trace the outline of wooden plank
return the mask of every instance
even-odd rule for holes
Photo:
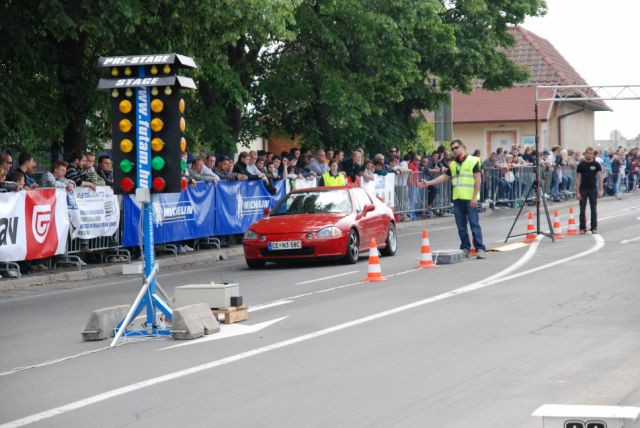
[[[225,324],[229,324],[238,322],[243,321],[248,319],[248,312],[246,308],[246,306],[244,309],[240,309],[235,311],[229,312],[225,314],[224,322]]]
[[[211,310],[218,319],[221,314],[224,318],[223,323],[228,324],[243,321],[248,319],[248,309],[247,305],[243,305],[234,307],[216,308]]]

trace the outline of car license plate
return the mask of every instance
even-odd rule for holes
[[[296,249],[300,249],[302,248],[301,241],[278,241],[274,242],[269,242],[268,245],[268,249],[271,250],[281,250]]]

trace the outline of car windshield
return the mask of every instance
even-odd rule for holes
[[[305,214],[312,213],[348,213],[352,211],[351,199],[347,190],[338,190],[336,191],[315,191],[291,193],[287,195],[284,199],[280,200],[270,213],[271,216],[280,215]]]

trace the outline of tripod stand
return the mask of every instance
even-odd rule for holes
[[[531,193],[535,190],[536,194],[536,234],[542,234],[551,238],[554,243],[555,241],[552,225],[547,204],[545,198],[540,196],[540,187],[538,177],[532,183],[528,190],[524,200],[517,214],[509,232],[505,239],[505,243],[512,237],[524,236],[529,233],[524,233],[512,235],[513,230]],[[542,232],[540,228],[540,200],[542,199],[544,210],[549,228],[549,233]],[[536,175],[539,176],[538,170]],[[535,167],[539,169],[539,166]]]

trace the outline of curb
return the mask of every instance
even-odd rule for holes
[[[0,280],[0,291],[12,290],[43,286],[50,284],[64,282],[72,282],[102,278],[117,275],[122,275],[122,267],[125,264],[113,264],[113,265],[89,267],[79,271],[69,271],[53,273],[49,273],[42,275],[30,275],[18,279]],[[242,246],[239,245],[231,248],[201,250],[190,254],[180,255],[173,257],[156,258],[157,262],[160,268],[169,268],[211,263],[215,263],[221,260],[226,260],[240,258],[243,254]]]

